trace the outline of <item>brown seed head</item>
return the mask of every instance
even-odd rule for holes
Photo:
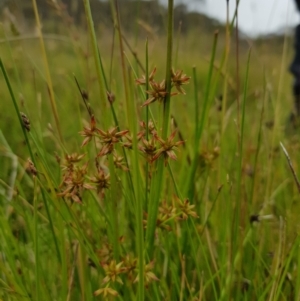
[[[184,94],[185,94],[185,90],[182,87],[182,85],[188,84],[190,79],[190,77],[185,74],[184,75],[182,70],[180,70],[174,71],[172,68],[172,73],[171,77],[172,85],[176,88],[179,93]]]
[[[38,172],[37,171],[32,161],[28,158],[27,160],[25,169],[27,173],[31,174],[32,176],[36,176]]]
[[[21,119],[24,127],[29,133],[30,130],[30,121],[27,117],[23,112],[20,112]]]

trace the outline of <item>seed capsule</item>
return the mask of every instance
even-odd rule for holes
[[[23,124],[24,127],[29,133],[30,129],[30,122],[26,115],[22,112],[20,112],[20,114]]]
[[[26,167],[25,168],[26,172],[34,176],[38,175],[36,174],[38,173],[36,168],[35,167],[33,162],[28,158],[26,163]]]

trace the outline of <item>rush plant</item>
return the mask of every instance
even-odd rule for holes
[[[297,133],[280,131],[286,112],[280,102],[285,80],[285,65],[289,40],[285,38],[284,47],[269,65],[254,53],[264,52],[254,42],[255,52],[238,40],[239,31],[233,27],[238,17],[238,0],[234,20],[227,20],[225,32],[211,32],[195,42],[196,31],[184,33],[175,39],[174,32],[174,0],[168,0],[164,34],[147,39],[137,30],[134,35],[124,30],[118,0],[109,1],[114,30],[94,26],[90,0],[83,0],[87,28],[76,27],[62,2],[50,1],[51,6],[64,24],[60,29],[69,34],[68,39],[46,34],[42,31],[39,8],[35,0],[33,4],[39,44],[27,43],[25,37],[15,40],[3,28],[0,66],[3,76],[0,80],[1,107],[7,114],[1,115],[0,148],[0,300],[87,300],[298,300],[300,295],[298,218],[299,204],[297,173],[300,146]],[[156,33],[137,17],[137,24],[149,33]],[[281,140],[292,174],[278,147]],[[272,66],[279,66],[281,61],[282,66],[278,79]],[[237,46],[235,54],[230,47],[234,42]]]

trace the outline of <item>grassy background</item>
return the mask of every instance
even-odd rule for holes
[[[134,81],[144,74],[128,47],[124,46],[123,67],[118,32],[100,26],[96,27],[97,40],[104,72],[97,74],[97,58],[88,29],[74,25],[65,28],[62,17],[62,29],[58,36],[51,35],[51,23],[47,23],[44,37],[48,66],[46,66],[38,37],[15,40],[10,30],[2,23],[0,55],[20,111],[26,114],[31,124],[31,131],[24,136],[4,76],[0,81],[0,204],[0,299],[5,300],[89,300],[97,299],[144,300],[298,300],[300,291],[298,236],[299,194],[279,142],[285,145],[297,174],[299,158],[299,142],[297,130],[287,123],[292,108],[291,78],[287,70],[293,54],[291,37],[271,38],[251,41],[244,39],[239,42],[238,75],[236,45],[233,30],[231,40],[226,40],[225,28],[221,26],[214,52],[214,32],[198,27],[181,34],[174,32],[173,67],[192,77],[189,84],[184,87],[186,94],[171,97],[170,119],[162,115],[164,104],[156,102],[149,106],[160,137],[165,134],[161,130],[166,122],[170,128],[168,135],[177,128],[175,141],[184,140],[177,153],[177,161],[169,160],[169,166],[165,168],[162,158],[150,164],[137,148],[139,143],[134,137],[132,150],[124,149],[120,142],[115,147],[119,155],[127,158],[130,171],[123,171],[114,167],[112,155],[94,160],[102,145],[93,141],[81,148],[83,138],[79,133],[91,120],[74,79],[75,75],[81,88],[88,92],[89,101],[99,128],[106,131],[115,125],[104,91],[98,88],[105,74],[108,89],[115,95],[114,107],[120,130],[129,130],[133,137],[140,131],[139,122],[145,121],[147,108],[141,106],[147,97]],[[99,165],[110,173],[110,187],[103,193],[84,188],[80,193],[81,205],[59,195],[63,190],[65,155],[74,153],[85,154],[84,158],[73,167],[88,165],[83,181],[89,184]],[[132,31],[123,33],[144,67],[150,71],[157,67],[155,78],[159,82],[166,76],[167,46],[167,29],[163,35],[149,32],[139,32],[138,38]],[[50,73],[63,141],[60,140],[50,102],[47,69]],[[28,169],[29,148],[24,139],[28,136],[37,174]],[[187,219],[183,219],[182,202],[188,197],[191,211]],[[147,233],[151,217],[156,225],[153,245]],[[158,201],[158,216],[152,204]],[[195,137],[202,128],[200,143]],[[147,56],[145,44],[149,36]],[[86,19],[90,22],[91,18],[86,12]]]

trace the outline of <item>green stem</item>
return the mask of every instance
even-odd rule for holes
[[[144,240],[143,217],[143,198],[141,190],[142,183],[141,180],[139,166],[139,162],[137,134],[137,123],[135,118],[136,114],[133,98],[133,94],[130,88],[128,78],[124,52],[122,31],[117,1],[111,0],[111,7],[114,19],[114,23],[118,31],[120,53],[121,63],[126,105],[126,115],[129,128],[133,138],[132,143],[133,152],[131,152],[132,174],[134,175],[131,181],[132,186],[131,196],[134,200],[135,206],[136,240],[138,259],[138,296],[137,300],[144,300],[145,291],[144,282],[144,267],[145,263],[144,258]],[[112,5],[114,1],[115,5]]]
[[[92,46],[93,54],[94,59],[99,87],[100,97],[100,107],[103,118],[105,128],[108,128],[109,121],[108,119],[107,108],[106,81],[103,75],[103,73],[101,61],[101,57],[97,43],[97,40],[95,32],[94,27],[91,11],[89,0],[83,0],[87,19]],[[114,255],[117,260],[119,256],[118,228],[117,214],[115,214],[117,205],[117,192],[115,188],[117,181],[114,166],[112,155],[108,157],[111,183],[112,187],[109,194],[110,198],[109,207],[110,205],[110,216],[112,220],[112,237],[111,237],[113,244]]]
[[[14,107],[19,120],[20,125],[22,129],[23,133],[26,143],[30,156],[32,162],[33,162],[34,166],[36,166],[36,161],[31,148],[29,141],[27,132],[24,127],[23,122],[21,118],[20,111],[15,97],[6,71],[1,58],[0,59],[0,67],[4,76],[6,84],[8,88]],[[45,195],[44,191],[45,190],[41,189],[42,198],[49,221],[51,230],[53,237],[56,249],[57,255],[60,261],[61,261],[61,256],[59,250],[58,243],[56,237],[52,220],[49,210],[47,201]],[[36,176],[39,178],[39,175]]]
[[[249,50],[248,58],[246,74],[244,90],[243,107],[242,116],[241,133],[240,150],[239,148],[240,155],[239,170],[237,188],[237,202],[235,218],[234,223],[235,227],[234,227],[232,236],[233,240],[237,244],[232,247],[237,250],[233,263],[232,267],[229,274],[227,277],[225,286],[222,291],[220,300],[224,300],[228,293],[230,289],[233,278],[234,273],[240,271],[240,266],[241,258],[243,253],[243,249],[249,240],[252,234],[251,228],[247,233],[242,243],[240,243],[241,241],[239,238],[241,210],[241,190],[242,164],[242,158],[244,130],[245,108],[246,98],[248,86],[248,82],[250,62],[250,56],[251,52]]]
[[[134,189],[132,192],[132,195],[134,199],[136,236],[136,242],[138,258],[138,296],[137,300],[144,300],[145,292],[145,281],[144,276],[145,272],[144,247],[144,236],[143,219],[143,215],[144,195],[142,191],[144,184],[142,180],[140,169],[139,158],[139,153],[137,135],[137,123],[135,118],[129,118],[129,127],[133,137],[132,142],[132,152],[130,153],[131,157],[133,179]],[[136,113],[134,102],[130,101],[128,104],[128,116],[134,116]],[[129,99],[133,99],[133,89],[129,89]]]
[[[197,86],[198,88],[197,81],[197,75],[196,68],[194,65],[193,70],[193,74],[194,88],[194,92],[195,110],[195,146],[194,146],[196,150],[197,146],[197,142],[198,132],[199,126],[198,128],[199,120],[199,106],[198,91]]]
[[[153,256],[154,246],[154,239],[158,210],[160,197],[163,185],[162,186],[165,168],[164,163],[164,158],[159,158],[157,165],[157,173],[154,181],[152,187],[150,195],[150,201],[148,205],[148,215],[147,228],[146,239],[148,251],[148,255],[150,258]],[[167,94],[164,101],[163,120],[162,136],[165,140],[168,135],[170,116],[170,109],[171,87],[171,77],[172,61],[173,39],[173,11],[174,1],[170,0],[168,2],[168,32],[167,47],[167,51],[166,78],[166,90]]]
[[[38,219],[37,200],[37,179],[34,175],[34,201],[33,199],[34,205],[34,239],[35,259],[35,276],[36,296],[36,300],[39,301],[40,299],[40,281],[41,281],[39,273],[39,257],[38,238]]]
[[[212,52],[207,80],[206,89],[203,106],[202,111],[201,118],[199,122],[199,126],[195,125],[198,127],[196,130],[197,135],[195,139],[195,142],[194,157],[192,162],[190,174],[189,174],[187,182],[186,193],[188,195],[188,199],[192,200],[194,196],[194,185],[196,172],[197,170],[199,157],[198,152],[199,145],[204,127],[207,111],[209,100],[211,89],[211,85],[215,59],[217,44],[218,37],[218,33],[216,30],[214,37],[213,47]]]
[[[40,20],[39,16],[38,11],[36,0],[32,0],[33,6],[36,22],[41,49],[46,72],[47,82],[48,87],[52,111],[54,116],[56,125],[58,132],[61,144],[65,144],[63,142],[63,138],[60,126],[59,118],[56,104],[55,99],[53,86],[50,72],[49,65],[47,57],[46,50],[44,42],[42,33]]]
[[[101,68],[100,56],[98,47],[97,42],[96,33],[95,35],[94,25],[92,17],[90,5],[89,0],[83,0],[89,31],[91,41],[92,45],[93,57],[94,57],[97,76],[99,87],[100,97],[100,107],[102,114],[102,116],[106,116],[105,111],[106,113],[106,102],[107,98],[105,86],[105,81],[102,75]],[[105,117],[104,120],[106,120]]]
[[[134,187],[132,177],[132,173],[130,170],[129,166],[128,157],[124,148],[122,148],[122,150],[125,162],[128,169],[128,171],[126,174],[127,180],[131,188],[131,192],[133,193],[134,191]],[[107,91],[110,93],[112,92],[110,87],[108,86],[108,82],[107,82],[103,66],[100,54],[98,49],[99,60],[100,62],[100,66],[106,90]],[[120,128],[119,126],[119,122],[117,116],[114,106],[113,102],[108,102],[110,103],[110,107],[113,118],[114,123],[116,127]],[[111,65],[112,67],[112,62]]]
[[[148,38],[146,41],[146,55],[145,59],[146,63],[146,68],[145,72],[146,80],[146,91],[149,91],[149,73],[148,54]],[[148,202],[149,186],[149,164],[147,159],[146,166],[146,179],[145,198],[145,204],[147,207]],[[148,128],[149,120],[149,108],[150,107],[146,106],[146,139],[148,142],[149,136],[149,132]],[[147,95],[145,95],[145,99],[147,99]]]
[[[171,84],[172,68],[173,46],[173,27],[174,19],[173,21],[174,15],[173,8],[174,4],[174,0],[169,0],[168,3],[168,31],[167,48],[166,78],[165,76],[166,83],[166,91],[167,93],[164,102],[164,106],[163,127],[163,131],[162,135],[163,139],[166,139],[168,135],[169,126],[170,120],[170,105],[172,82]]]

